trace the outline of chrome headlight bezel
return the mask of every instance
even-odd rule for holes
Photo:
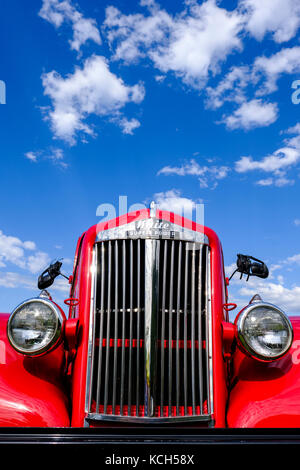
[[[17,306],[13,311],[10,316],[8,320],[7,327],[7,335],[9,342],[14,349],[18,352],[27,356],[38,356],[50,351],[59,344],[63,327],[64,319],[63,315],[59,308],[50,300],[43,298],[38,297],[34,298],[28,299]],[[33,351],[28,350],[18,345],[15,341],[11,333],[11,325],[14,318],[17,313],[25,306],[31,303],[37,303],[45,305],[50,308],[55,315],[56,322],[55,327],[55,331],[48,343]]]
[[[294,335],[292,325],[288,317],[283,310],[276,306],[270,303],[264,302],[256,301],[251,303],[241,311],[237,318],[236,324],[237,332],[237,336],[238,342],[247,353],[258,360],[265,362],[271,362],[279,359],[285,355],[289,350],[292,344]],[[289,336],[289,341],[285,347],[280,354],[271,357],[266,355],[265,356],[261,354],[254,350],[246,339],[244,333],[244,327],[245,321],[248,316],[251,312],[258,308],[267,308],[273,310],[277,313],[279,313],[286,323]]]

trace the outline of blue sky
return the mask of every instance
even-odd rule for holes
[[[36,278],[52,258],[65,258],[64,272],[70,274],[77,238],[83,231],[100,220],[96,213],[99,204],[113,204],[118,211],[119,196],[127,196],[129,205],[156,200],[162,208],[193,209],[200,202],[205,204],[205,223],[216,231],[222,242],[228,274],[232,271],[237,252],[246,253],[265,260],[271,269],[269,280],[233,281],[230,287],[231,299],[241,307],[258,291],[266,301],[274,302],[292,314],[300,312],[300,211],[299,207],[300,145],[300,105],[292,102],[293,82],[300,79],[300,6],[298,0],[180,1],[108,1],[34,0],[29,2],[3,0],[1,5],[0,36],[2,46],[0,78],[6,85],[6,104],[0,104],[1,199],[0,210],[0,310],[9,312],[21,301],[37,293]],[[59,302],[67,295],[67,286],[62,278],[51,291]]]

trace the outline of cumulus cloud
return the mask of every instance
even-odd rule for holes
[[[36,273],[42,269],[49,261],[49,256],[45,253],[37,250],[36,244],[32,241],[26,241],[24,242],[17,237],[6,235],[0,230],[0,267],[5,267],[9,263],[31,272]],[[32,254],[27,252],[35,252]]]
[[[287,277],[287,273],[292,269],[299,269],[300,263],[300,254],[297,253],[269,266],[269,277],[265,281],[255,277],[250,277],[249,282],[241,281],[238,276],[234,277],[230,282],[231,300],[237,302],[240,309],[247,304],[253,296],[258,293],[264,301],[272,303],[280,307],[289,314],[294,313],[300,313],[300,285],[294,284],[288,284]],[[229,266],[225,267],[226,276],[230,276],[237,266],[233,263]],[[278,274],[279,269],[280,273]]]
[[[19,289],[24,288],[33,291],[32,294],[36,293],[37,287],[37,283],[36,276],[28,275],[15,272],[4,272],[0,271],[0,287],[15,289]],[[61,277],[56,279],[55,284],[51,287],[51,291],[54,290],[66,294],[70,291],[70,287],[67,280]],[[55,300],[57,301],[57,297]]]
[[[155,67],[164,73],[171,72],[182,79],[184,83],[196,88],[202,88],[210,75],[220,72],[220,64],[224,62],[229,54],[242,49],[242,42],[240,38],[240,33],[242,29],[243,19],[238,11],[229,11],[218,6],[215,0],[207,0],[200,5],[195,2],[190,2],[180,14],[174,15],[169,14],[154,2],[142,2],[142,5],[147,6],[149,11],[146,15],[140,14],[124,15],[116,7],[108,7],[106,11],[105,32],[112,48],[116,48],[112,58],[128,63],[135,62],[140,58],[147,57],[152,61]]]
[[[263,127],[268,126],[276,121],[278,116],[278,107],[276,103],[264,102],[260,99],[254,99],[247,102],[242,103],[241,105],[232,115],[224,116],[221,122],[225,122],[227,129],[241,129],[248,130],[253,129],[259,127]]]
[[[300,47],[297,46],[289,48],[283,48],[278,52],[269,56],[262,55],[255,58],[254,62],[250,65],[233,66],[214,87],[210,86],[206,87],[206,97],[205,102],[206,108],[215,110],[220,108],[226,103],[236,103],[238,106],[231,114],[225,115],[219,123],[225,123],[228,129],[242,128],[249,129],[271,125],[278,117],[278,105],[274,103],[262,101],[261,97],[274,93],[278,87],[278,82],[283,74],[294,74],[300,72]]]
[[[251,297],[257,293],[261,295],[262,299],[275,305],[279,306],[288,313],[300,313],[300,286],[285,287],[282,283],[268,282],[269,281],[259,282],[251,282],[249,281],[248,285],[243,287],[239,290],[239,294],[244,297],[246,297],[249,301]]]
[[[233,66],[230,70],[218,84],[217,86],[213,87],[208,86],[206,89],[207,98],[206,101],[206,107],[212,109],[218,109],[223,105],[225,101],[232,101],[237,103],[241,103],[246,101],[246,89],[251,79],[250,69],[249,66]]]
[[[119,78],[109,70],[108,61],[103,57],[94,55],[85,61],[82,68],[76,67],[75,72],[64,78],[54,71],[42,75],[42,80],[44,88],[44,94],[50,97],[52,101],[52,108],[48,111],[47,120],[48,118],[55,136],[68,142],[73,145],[76,140],[75,135],[80,132],[86,135],[94,135],[94,129],[84,121],[91,115],[111,118],[120,116],[120,109],[130,102],[139,103],[144,99],[144,88],[142,84],[137,84],[132,86],[128,86]],[[132,123],[131,130],[133,130]]]
[[[204,188],[209,188],[214,189],[218,184],[219,180],[226,178],[231,169],[227,166],[223,165],[224,166],[210,165],[212,166],[205,165],[201,165],[192,158],[188,163],[182,164],[184,165],[178,167],[174,166],[166,166],[159,170],[158,175],[163,175],[168,176],[172,175],[183,176],[197,176],[201,187]]]
[[[0,270],[0,285],[1,287],[10,288],[19,288],[35,289],[36,287],[36,281],[37,280],[32,277],[25,276],[21,274],[13,272],[1,272]]]
[[[135,129],[139,128],[141,124],[140,123],[137,119],[134,118],[130,120],[124,117],[125,118],[120,119],[119,121],[119,125],[122,130],[123,133],[126,134],[133,135]]]
[[[42,8],[39,12],[39,16],[52,24],[57,28],[61,27],[64,22],[70,23],[73,31],[73,38],[69,41],[71,49],[79,51],[82,45],[90,39],[100,46],[101,42],[100,34],[95,20],[90,18],[85,18],[72,4],[71,0],[43,0]]]
[[[288,41],[295,36],[300,25],[300,5],[298,0],[241,0],[239,5],[245,13],[248,18],[247,19],[245,27],[256,40],[261,41],[267,33],[271,34],[274,41],[280,43]]]
[[[262,80],[261,86],[257,89],[256,94],[261,95],[269,94],[277,90],[277,83],[280,77],[284,74],[294,74],[300,72],[300,47],[298,46],[288,48],[283,48],[278,52],[268,57],[266,56],[260,56],[255,59],[252,71],[252,79],[255,84],[260,80]]]
[[[157,205],[159,209],[169,211],[191,219],[193,218],[192,216],[193,212],[196,208],[196,202],[191,199],[182,196],[181,191],[176,189],[172,189],[165,192],[161,192],[154,194],[153,198]]]
[[[274,185],[279,187],[293,184],[294,180],[289,179],[286,175],[288,170],[292,167],[295,167],[300,161],[300,135],[299,131],[300,127],[298,124],[290,128],[285,132],[290,134],[295,133],[295,136],[285,139],[282,146],[271,154],[264,157],[260,160],[255,160],[250,156],[242,156],[235,164],[235,170],[239,173],[245,173],[255,171],[260,171],[273,174],[267,177],[269,178],[259,180],[257,184],[261,186],[270,186]]]

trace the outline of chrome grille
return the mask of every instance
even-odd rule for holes
[[[88,361],[87,408],[87,421],[102,419],[136,421],[202,420],[209,421],[212,410],[211,387],[211,359],[209,343],[210,318],[209,247],[201,243],[178,240],[126,239],[102,241],[95,245],[96,272],[94,288],[95,293],[91,327],[91,345]]]

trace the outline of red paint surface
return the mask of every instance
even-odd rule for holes
[[[49,354],[40,357],[30,358],[16,352],[9,344],[6,333],[7,322],[9,315],[0,314],[0,426],[11,427],[15,426],[22,427],[62,427],[71,425],[68,410],[68,400],[62,384],[62,378],[65,352],[62,344]]]

